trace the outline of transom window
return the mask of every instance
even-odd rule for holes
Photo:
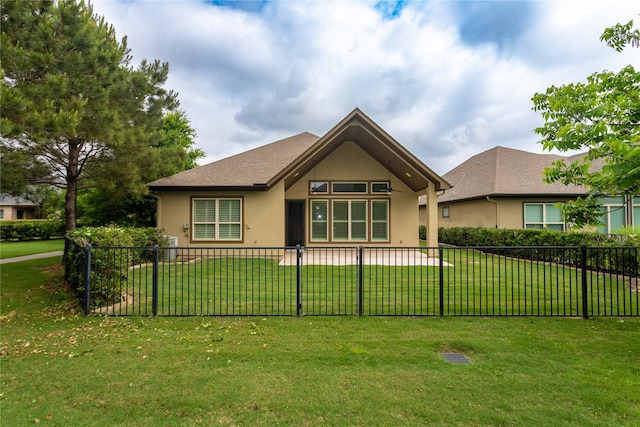
[[[332,182],[328,181],[317,181],[309,181],[309,192],[314,195],[321,194],[329,194],[329,193],[338,195],[357,194],[363,194],[384,195],[389,194],[390,188],[390,183],[387,181],[374,182],[354,181],[336,181]]]
[[[332,182],[332,193],[367,193],[367,182]]]
[[[542,229],[544,228],[552,230],[563,231],[565,230],[565,224],[562,217],[561,210],[552,203],[525,203],[525,228],[532,229]]]
[[[194,240],[242,240],[241,199],[222,198],[220,199],[193,199],[193,217],[192,221],[193,227],[192,236]]]

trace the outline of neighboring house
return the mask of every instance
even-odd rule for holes
[[[20,198],[7,195],[0,195],[0,220],[33,219],[35,215],[35,211],[38,206],[34,203],[25,199]]]
[[[559,183],[548,184],[543,181],[543,170],[557,160],[564,159],[567,165],[584,154],[567,157],[551,154],[537,154],[498,146],[474,156],[464,162],[447,173],[442,177],[453,186],[438,197],[439,226],[444,227],[532,228],[544,228],[556,230],[567,230],[567,225],[563,220],[559,208],[554,204],[587,195],[587,191],[584,187]],[[608,211],[602,220],[606,225],[598,228],[600,232],[609,233],[627,225],[640,226],[640,197],[635,198],[632,203],[625,203],[625,197],[600,198]]]
[[[303,133],[147,184],[158,198],[157,225],[169,235],[178,237],[180,246],[253,246],[262,247],[343,245],[418,246],[418,196],[425,195],[428,200],[436,201],[436,192],[449,188],[448,184],[357,108],[322,137]],[[434,201],[429,209],[427,223],[430,230],[437,230],[437,205]],[[437,232],[429,233],[429,245],[437,246]]]

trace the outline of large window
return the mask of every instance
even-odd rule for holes
[[[534,229],[542,229],[544,228],[552,230],[562,231],[565,229],[564,222],[562,218],[561,210],[552,203],[526,203],[524,207],[525,219],[525,228]]]
[[[389,241],[389,200],[341,200],[310,200],[310,220],[311,234],[310,241],[315,242],[364,242],[369,241],[384,242]]]
[[[599,198],[599,200],[602,204],[604,209],[604,215],[600,217],[600,221],[605,225],[598,226],[598,231],[605,234],[609,234],[621,229],[627,224],[626,215],[625,199],[624,195],[619,197],[607,197]]]
[[[332,237],[334,241],[367,241],[367,200],[334,200],[332,205],[333,209],[333,235]]]
[[[635,197],[633,200],[633,205],[632,209],[633,215],[633,226],[636,228],[640,228],[640,197]]]
[[[193,240],[242,240],[241,199],[193,199]]]

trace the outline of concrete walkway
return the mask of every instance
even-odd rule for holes
[[[18,257],[2,259],[0,260],[0,264],[4,264],[11,263],[27,261],[31,260],[61,256],[64,254],[64,251],[55,251],[51,252],[36,254],[29,255]]]

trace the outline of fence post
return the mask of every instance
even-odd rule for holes
[[[153,316],[157,316],[158,306],[158,278],[159,256],[159,246],[156,244],[153,249],[153,256],[152,279],[152,312]]]
[[[302,252],[301,247],[298,243],[296,246],[296,315],[299,317],[302,311],[302,297],[301,293],[302,275],[301,264],[302,256]]]
[[[581,269],[582,299],[582,309],[583,315],[581,316],[585,319],[588,319],[588,299],[587,276],[587,249],[586,245],[581,245]]]
[[[87,244],[84,249],[84,257],[85,261],[84,268],[84,308],[84,312],[85,316],[88,316],[90,311],[90,285],[91,263],[91,245]]]
[[[363,263],[363,247],[361,244],[358,248],[358,315],[363,317],[364,309],[363,311],[364,299],[364,293],[363,276],[364,272]]]
[[[441,317],[444,316],[444,267],[443,254],[443,250],[442,246],[438,246],[439,268],[439,314]]]

